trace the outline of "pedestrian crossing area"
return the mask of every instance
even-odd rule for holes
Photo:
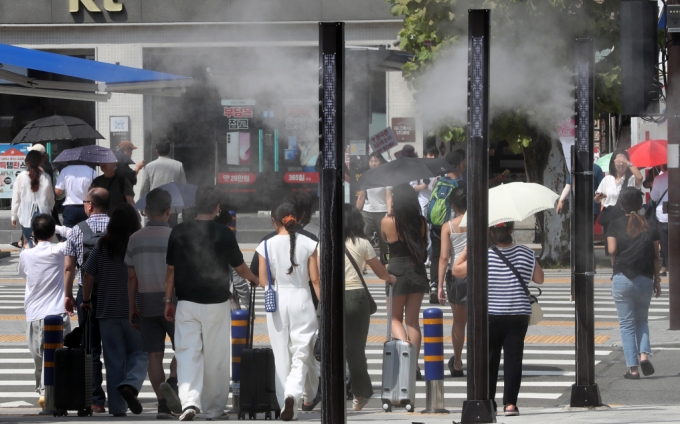
[[[528,334],[539,338],[538,342],[525,344],[522,388],[519,395],[521,406],[552,406],[568,403],[571,386],[575,380],[575,353],[573,345],[542,343],[542,334],[551,334],[551,324],[557,327],[574,322],[574,303],[570,301],[570,284],[547,284],[542,287],[543,293],[539,300],[544,312],[544,321],[541,326],[531,327]],[[0,338],[0,406],[27,406],[37,404],[38,394],[34,392],[33,362],[23,337],[24,320],[23,302],[24,284],[0,284],[0,327],[12,331],[14,338],[7,340]],[[368,408],[379,408],[382,361],[382,349],[387,321],[385,292],[383,284],[369,283],[369,289],[378,306],[378,312],[371,317],[371,325],[366,353],[369,372],[373,383],[374,397],[368,404]],[[618,327],[618,320],[609,284],[595,284],[595,310],[596,324],[605,324],[611,327]],[[447,369],[445,373],[444,389],[445,407],[459,408],[466,397],[466,378],[451,378]],[[263,295],[258,294],[256,301],[257,341],[267,344]],[[668,319],[668,299],[667,290],[659,299],[653,299],[650,309],[650,320]],[[444,317],[444,335],[449,336],[453,314],[449,306],[430,305],[426,295],[421,310],[441,307]],[[604,366],[615,354],[611,348],[596,343],[595,360],[596,367]],[[139,396],[149,409],[155,404],[155,395],[147,379]],[[417,410],[425,406],[425,382],[420,380],[417,384]],[[450,338],[445,336],[445,363],[453,354]],[[167,374],[172,356],[172,351],[168,343],[164,363]],[[502,370],[498,387],[497,400],[502,399]],[[462,363],[466,363],[467,353],[464,349]],[[421,354],[420,367],[425,370]],[[78,321],[73,318],[72,325]]]

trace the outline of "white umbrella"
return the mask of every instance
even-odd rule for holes
[[[558,199],[559,195],[546,187],[539,184],[533,183],[514,182],[500,185],[489,190],[489,227],[503,222],[522,221],[535,213],[555,207],[555,203]],[[467,227],[467,213],[463,216],[460,226]]]

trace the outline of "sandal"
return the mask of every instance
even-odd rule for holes
[[[513,410],[508,410],[506,406],[504,406],[504,415],[507,416],[518,416],[520,415],[519,410],[517,406],[515,406]]]
[[[20,246],[18,241],[16,242],[11,242],[10,245],[20,249],[21,248],[23,247],[21,246]]]
[[[353,410],[356,411],[361,411],[363,408],[368,402],[370,398],[367,397],[362,400],[363,401],[357,401],[355,398],[353,401]]]
[[[638,380],[641,378],[639,373],[634,374],[629,371],[627,371],[625,375],[624,373],[624,377],[625,379]]]
[[[655,372],[655,370],[652,364],[649,360],[644,360],[640,362],[640,368],[642,372],[645,376],[653,375]]]
[[[456,370],[454,366],[455,360],[455,356],[452,356],[448,362],[448,366],[451,376],[452,377],[456,378],[457,377],[464,377],[464,371],[462,370]]]

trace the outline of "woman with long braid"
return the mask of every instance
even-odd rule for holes
[[[301,398],[307,370],[307,359],[312,351],[312,345],[317,327],[317,322],[309,284],[310,279],[318,299],[320,295],[319,272],[317,257],[317,242],[303,235],[295,232],[296,222],[294,205],[285,202],[271,210],[271,216],[277,235],[260,243],[256,249],[259,256],[259,273],[261,277],[260,286],[265,287],[269,284],[266,276],[271,275],[272,284],[276,291],[277,307],[275,312],[267,313],[267,327],[275,359],[277,400],[282,408],[280,417],[284,421],[290,421],[297,418],[297,406]]]
[[[613,267],[612,292],[618,315],[623,349],[628,369],[623,378],[630,379],[640,379],[639,367],[645,376],[652,375],[655,371],[648,357],[651,353],[649,336],[648,313],[652,296],[659,297],[661,293],[659,270],[659,233],[650,229],[645,218],[638,213],[642,206],[642,192],[634,187],[624,187],[619,194],[617,204],[625,215],[612,221],[607,230],[607,242]]]

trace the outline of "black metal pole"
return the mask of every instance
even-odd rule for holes
[[[490,10],[469,10],[468,43],[469,47],[468,64],[468,149],[468,196],[467,215],[468,219],[467,268],[468,281],[467,378],[467,399],[463,405],[461,423],[496,423],[496,413],[492,401],[489,396],[488,315],[488,139],[489,85],[489,46]]]
[[[593,207],[594,188],[593,183],[593,160],[594,84],[594,71],[595,57],[592,39],[577,39],[575,43],[576,81],[575,145],[572,151],[572,178],[574,198],[573,210],[572,241],[573,260],[572,267],[572,281],[576,305],[575,325],[576,339],[576,382],[572,387],[570,406],[575,407],[593,407],[602,405],[599,389],[595,381],[594,337],[594,275],[593,226],[594,222]]]
[[[319,133],[321,161],[320,189],[320,228],[321,314],[321,385],[322,397],[321,422],[329,424],[346,423],[344,336],[344,247],[342,226],[343,184],[343,174],[342,163],[344,159],[343,138],[344,92],[344,23],[319,23],[319,73],[320,77],[319,90]]]

